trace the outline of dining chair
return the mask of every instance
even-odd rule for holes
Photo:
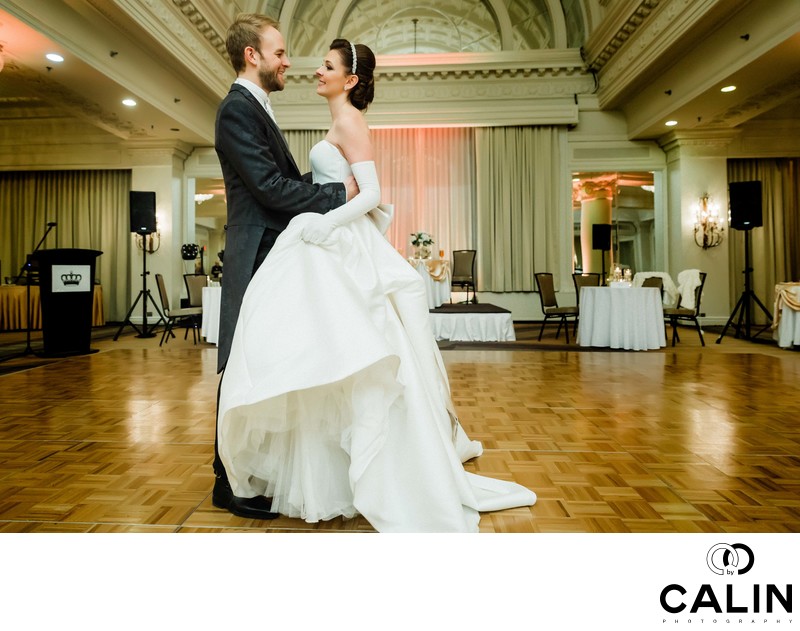
[[[187,291],[189,307],[202,307],[202,289],[207,286],[208,278],[205,274],[184,274],[184,280]]]
[[[674,347],[679,338],[677,330],[678,323],[683,321],[693,323],[698,333],[702,346],[705,346],[703,333],[697,318],[701,315],[700,306],[702,293],[707,274],[704,272],[700,272],[700,284],[694,288],[695,294],[694,308],[688,308],[680,307],[680,295],[675,307],[664,308],[665,325],[668,322],[672,327],[672,346]]]
[[[654,287],[659,290],[662,302],[663,304],[664,288],[663,279],[655,276],[644,278],[641,285],[643,287]]]
[[[572,274],[573,283],[576,293],[576,305],[579,311],[580,303],[580,291],[582,287],[593,286],[600,286],[601,284],[602,278],[600,273],[586,273],[576,272]],[[576,333],[577,329],[579,316],[576,317],[573,331]]]
[[[466,291],[467,295],[466,304],[470,303],[469,296],[469,290],[472,289],[472,303],[477,304],[475,292],[476,287],[475,278],[475,268],[476,250],[453,250],[453,266],[451,278],[451,291],[457,287],[462,291]],[[452,304],[452,295],[450,301]]]
[[[567,345],[569,343],[568,318],[573,318],[577,321],[579,311],[577,306],[559,307],[556,298],[552,273],[536,273],[535,278],[541,303],[541,307],[545,317],[542,323],[538,339],[540,342],[546,324],[548,320],[556,318],[560,321],[556,334],[557,340],[563,324]]]
[[[169,339],[170,336],[174,337],[173,328],[176,323],[181,322],[186,327],[185,338],[187,339],[189,329],[192,328],[194,344],[197,344],[197,340],[199,336],[199,318],[197,317],[202,315],[202,307],[194,307],[171,309],[163,275],[156,273],[155,276],[162,307],[162,312],[166,320],[165,328],[160,341],[159,346]]]
[[[201,313],[189,317],[193,318],[192,328],[198,331],[202,328],[202,309],[203,303],[202,296],[203,288],[207,286],[208,282],[208,275],[194,273],[192,274],[184,274],[184,282],[187,290],[188,300],[188,307],[196,307],[201,309]],[[188,329],[186,333],[188,336]]]

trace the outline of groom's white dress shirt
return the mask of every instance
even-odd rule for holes
[[[261,87],[246,79],[239,77],[234,82],[246,88],[264,108],[276,125],[278,124],[274,114],[268,94]]]

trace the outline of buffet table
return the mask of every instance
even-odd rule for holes
[[[434,309],[449,301],[451,293],[451,278],[450,261],[439,259],[425,259],[411,258],[407,260],[417,271],[423,279],[425,284],[427,301],[429,309]]]
[[[774,326],[773,337],[781,348],[789,348],[800,345],[800,282],[777,283],[775,287]]]
[[[40,297],[40,287],[36,285],[30,285],[30,310],[26,310],[26,298],[28,294],[28,287],[23,285],[1,285],[0,290],[0,330],[8,331],[13,330],[28,330],[27,316],[29,312],[31,317],[31,330],[40,330],[42,321]],[[94,284],[92,315],[92,326],[103,326],[105,322],[103,307],[102,287]]]

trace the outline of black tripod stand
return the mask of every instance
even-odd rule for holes
[[[112,340],[116,341],[126,325],[130,325],[138,333],[137,338],[151,338],[157,336],[153,331],[160,322],[167,322],[147,287],[146,278],[148,274],[146,263],[147,253],[146,234],[137,233],[142,234],[143,242],[142,246],[143,256],[142,288],[136,299],[127,313],[125,319]],[[141,329],[129,319],[130,318],[140,300],[142,300],[142,322]],[[147,316],[147,301],[150,301],[158,314],[159,318],[152,326],[148,327]]]
[[[37,252],[47,237],[49,233],[57,224],[56,222],[48,222],[46,231],[36,246],[31,254],[26,257],[26,261],[20,269],[19,273],[13,282],[17,285],[24,274],[26,281],[26,302],[25,306],[26,320],[26,347],[21,353],[2,358],[2,361],[32,355],[36,356],[37,354],[33,349],[31,343],[32,318],[30,309],[31,301],[30,288],[32,280],[31,275],[33,268],[33,254]]]
[[[751,287],[751,274],[753,270],[751,263],[750,248],[751,228],[746,228],[744,237],[745,249],[745,270],[743,271],[745,280],[744,289],[720,336],[716,341],[717,345],[721,342],[728,329],[738,314],[738,319],[735,325],[736,333],[735,337],[739,338],[744,327],[744,335],[740,336],[748,340],[756,337],[771,326],[772,320],[771,314],[755,294]],[[752,314],[752,301],[757,304],[768,318],[768,324],[762,327],[758,332],[751,336]]]

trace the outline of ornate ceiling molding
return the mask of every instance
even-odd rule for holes
[[[44,102],[49,103],[57,102],[60,108],[70,114],[95,126],[121,139],[146,138],[151,135],[145,127],[134,125],[128,121],[121,120],[115,113],[109,112],[99,105],[71,91],[58,82],[49,79],[45,76],[18,63],[14,60],[9,60],[3,73],[13,73],[14,78],[23,81],[28,89]]]
[[[667,155],[668,161],[673,161],[679,158],[683,149],[689,155],[724,155],[727,148],[735,138],[741,134],[741,130],[726,129],[728,130],[690,130],[668,133],[657,140],[658,144]]]
[[[626,11],[617,19],[622,23],[612,33],[602,28],[593,35],[586,48],[587,63],[591,69],[598,73],[600,81],[599,99],[602,107],[609,108],[618,107],[621,100],[638,85],[653,78],[653,73],[669,66],[675,57],[674,47],[681,42],[686,46],[687,36],[700,37],[708,33],[692,32],[702,20],[716,11],[721,11],[721,4],[725,2],[741,4],[742,0],[631,0],[618,6]]]
[[[474,126],[552,124],[575,125],[578,121],[577,95],[588,95],[594,88],[594,78],[585,70],[575,50],[570,54],[501,54],[463,56],[449,55],[412,55],[379,57],[376,73],[376,100],[369,109],[368,117],[372,126]],[[317,59],[303,58],[295,60],[284,91],[275,95],[279,119],[284,129],[326,129],[330,123],[330,116],[324,100],[316,94],[314,72]]]
[[[173,0],[171,4],[160,0],[114,0],[117,7],[133,20],[168,52],[164,60],[181,66],[184,74],[188,72],[219,95],[225,94],[233,77],[233,73],[225,51],[224,35],[220,35],[218,26],[214,26],[204,14],[204,8],[191,0]],[[107,0],[91,0],[100,12],[103,5],[108,5]]]
[[[224,36],[225,30],[220,31],[210,23],[207,16],[207,12],[212,8],[205,2],[202,9],[198,8],[197,4],[191,0],[173,0],[173,3],[194,27],[197,32],[212,46],[224,60],[229,61]],[[232,22],[233,16],[227,16],[228,20]]]
[[[774,85],[719,114],[707,123],[706,128],[724,128],[735,127],[800,95],[800,73],[796,73],[786,80]]]
[[[606,17],[602,25],[595,31],[587,42],[584,49],[587,66],[591,71],[599,72],[606,64],[641,26],[645,20],[659,4],[660,0],[636,0],[632,2],[620,2],[616,4],[614,13]]]

